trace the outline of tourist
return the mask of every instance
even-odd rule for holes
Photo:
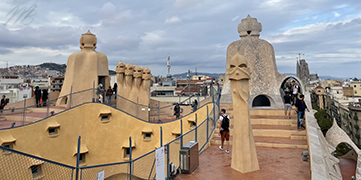
[[[177,120],[180,116],[180,107],[178,103],[177,102],[174,108],[174,114],[176,117]]]
[[[307,107],[306,103],[304,101],[304,95],[300,95],[300,98],[296,100],[295,106],[298,108],[296,109],[297,115],[297,126],[299,130],[301,125],[300,123],[300,119],[304,119],[305,110],[306,108],[309,113],[309,109]]]
[[[114,83],[113,90],[113,91],[115,95],[115,99],[117,99],[117,83]]]
[[[111,98],[113,94],[113,91],[110,85],[106,93],[107,99],[107,104],[110,105],[111,105]]]
[[[197,108],[198,104],[197,100],[194,100],[194,101],[191,106],[193,107],[193,112],[197,111]]]
[[[35,89],[35,95],[36,103],[37,107],[41,107],[40,101],[42,94],[41,93],[41,89],[40,91],[39,86],[36,86]]]
[[[284,97],[285,113],[285,119],[291,119],[291,111],[292,109],[291,102],[292,96],[291,98],[290,92],[286,91],[286,95]],[[287,114],[287,110],[288,112],[288,117]]]
[[[102,96],[103,91],[102,86],[104,85],[100,84],[99,84],[96,90],[96,93],[97,97],[96,98],[100,101],[98,102],[103,103],[103,94]]]
[[[47,102],[46,102],[48,99],[48,90],[47,89],[43,89],[42,98],[42,100],[43,106],[47,106]]]
[[[229,153],[229,140],[230,132],[229,134],[230,125],[230,121],[229,117],[226,113],[226,111],[227,110],[223,109],[221,111],[221,116],[219,118],[220,124],[219,122],[220,128],[221,142],[221,146],[219,146],[219,149],[223,151],[224,140],[228,141],[227,142],[227,149],[224,151],[227,153]]]
[[[298,86],[293,79],[292,83],[292,87],[293,85],[292,90],[292,100],[293,104],[295,104],[297,97],[297,96],[299,92],[298,91],[299,87]]]
[[[2,111],[7,103],[6,99],[4,98],[7,96],[3,95],[1,100],[0,105],[1,113],[4,111]]]

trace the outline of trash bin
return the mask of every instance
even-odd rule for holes
[[[182,147],[179,154],[180,154],[180,168],[182,173],[186,173],[189,174],[191,173],[198,167],[199,163],[198,144],[198,142],[192,141],[190,141]]]

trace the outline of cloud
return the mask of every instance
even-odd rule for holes
[[[194,6],[204,1],[205,0],[175,0],[174,7],[179,8],[187,8],[191,6]]]
[[[165,23],[177,23],[182,21],[179,17],[175,16],[174,16],[170,18],[167,18],[165,21]]]
[[[237,16],[233,18],[232,17],[232,21],[236,21],[239,17],[240,16]]]
[[[336,12],[334,12],[334,16],[336,17],[340,17],[342,15]]]

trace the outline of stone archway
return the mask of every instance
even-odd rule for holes
[[[253,107],[271,107],[271,102],[267,96],[263,95],[259,95],[257,96],[253,99],[252,106]]]
[[[283,87],[284,87],[287,82],[294,80],[299,87],[299,93],[303,94],[305,93],[305,89],[302,82],[298,77],[290,75],[286,75],[288,76],[284,77],[279,87],[280,87],[280,91],[281,93],[279,94],[284,95]]]

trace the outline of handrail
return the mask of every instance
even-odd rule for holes
[[[61,166],[72,169],[76,169],[76,167],[71,166],[57,162],[50,160],[39,157],[29,154],[22,152],[12,149],[2,146],[0,146],[0,150],[1,149],[4,151],[10,151],[10,152],[19,154],[25,156],[32,158],[41,160],[42,161],[55,164]]]

